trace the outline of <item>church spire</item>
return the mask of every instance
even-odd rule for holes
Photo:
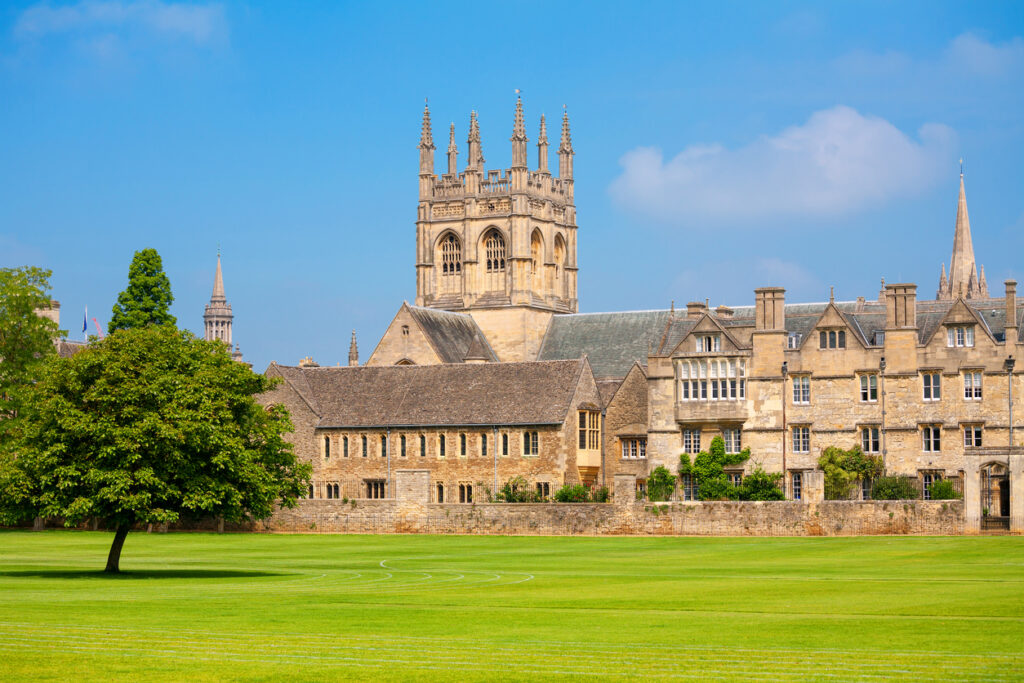
[[[419,145],[420,153],[420,174],[432,175],[434,171],[434,153],[435,147],[433,142],[429,109],[427,102],[425,101],[421,130],[421,137]]]
[[[232,343],[233,314],[231,306],[226,300],[221,263],[221,256],[218,250],[214,283],[210,301],[205,307],[203,318],[204,322],[204,339],[209,341],[218,340],[227,344],[230,351]],[[241,360],[241,353],[236,346],[232,356],[235,360]]]
[[[226,303],[226,297],[224,287],[220,253],[218,251],[214,285],[211,297],[211,304],[218,303]]]
[[[453,121],[450,126],[450,135],[449,144],[447,152],[448,162],[448,175],[457,175],[457,154],[458,152],[455,140],[455,125]]]
[[[983,298],[984,296],[978,274],[973,248],[965,191],[963,173],[961,169],[953,248],[948,279],[945,288],[939,287],[943,290],[940,299],[951,299],[962,294],[967,298]]]

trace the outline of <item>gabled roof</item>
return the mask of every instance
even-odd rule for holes
[[[677,343],[671,347],[667,347],[670,354],[674,354],[688,337],[695,334],[702,333],[709,329],[714,330],[723,334],[733,347],[737,349],[747,348],[742,344],[736,338],[723,324],[718,318],[708,313],[703,313],[698,318],[691,318],[692,324],[687,332],[683,334]],[[705,329],[698,330],[703,324]]]
[[[596,377],[605,378],[624,378],[633,362],[639,360],[645,364],[650,346],[657,347],[666,323],[669,318],[670,310],[658,311],[635,311],[625,312],[556,315],[552,317],[538,353],[538,360],[573,359],[587,355]]]
[[[355,427],[535,425],[561,424],[573,408],[571,402],[582,375],[590,371],[586,359],[577,360],[515,363],[454,364],[423,366],[302,367],[275,366],[286,382],[302,395],[320,418],[319,427]]]
[[[442,363],[461,363],[469,356],[472,349],[474,359],[485,359],[496,363],[498,358],[488,343],[474,319],[467,314],[420,307],[404,304],[412,317],[423,332]]]

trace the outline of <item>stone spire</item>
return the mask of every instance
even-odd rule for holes
[[[987,298],[987,291],[983,292],[975,261],[965,193],[963,174],[961,170],[953,249],[949,271],[949,277],[940,299],[951,299],[961,295],[967,298]]]
[[[354,367],[359,365],[359,357],[355,330],[352,330],[351,339],[348,357],[348,366]]]
[[[482,146],[477,115],[475,111],[471,111],[469,135],[467,140],[468,146],[468,168],[473,169],[482,172],[485,161],[482,152]]]
[[[948,289],[948,283],[945,265],[945,263],[941,263],[941,270],[939,286],[936,296],[937,301],[943,299],[945,293]]]
[[[427,174],[432,175],[434,170],[434,153],[435,147],[433,142],[429,109],[428,104],[425,102],[423,117],[421,128],[421,137],[419,145],[420,153],[420,175]]]
[[[548,154],[548,141],[547,137],[545,116],[542,114],[540,118],[540,130],[537,144],[538,150],[538,170],[543,173],[549,173]]]
[[[563,115],[560,150],[558,150],[559,156],[559,176],[564,180],[573,178],[573,158],[574,152],[572,146],[569,119],[567,112],[564,108]]]
[[[450,135],[449,144],[447,152],[448,166],[448,175],[457,175],[457,152],[458,152],[455,140],[455,125],[453,121],[450,126]]]
[[[513,134],[510,140],[512,143],[512,167],[519,168],[528,168],[527,151],[527,145],[528,139],[526,134],[524,117],[521,96],[517,96],[514,120]]]
[[[222,270],[220,253],[218,252],[214,283],[210,301],[205,307],[204,316],[204,339],[209,341],[216,340],[224,342],[231,350],[232,342],[233,312],[231,306],[226,299]],[[236,360],[241,360],[242,356],[236,345],[232,357]]]

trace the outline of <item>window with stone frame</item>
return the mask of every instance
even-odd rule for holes
[[[348,459],[349,455],[349,438],[347,435],[342,437],[343,457]]]
[[[312,500],[315,496],[314,495],[314,487],[311,483],[308,487],[308,498]]]
[[[698,500],[698,491],[695,477],[691,474],[682,474],[680,478],[681,496],[683,501],[694,501]]]
[[[846,334],[845,330],[839,329],[834,329],[830,330],[819,330],[819,349],[846,349]]]
[[[452,275],[461,274],[461,246],[458,240],[453,234],[449,233],[441,242],[442,270],[443,275]]]
[[[878,373],[863,373],[859,375],[860,391],[860,402],[877,402],[878,398]]]
[[[676,372],[678,380],[678,396],[680,401],[744,400],[746,379],[745,366],[745,358],[733,358],[681,360],[676,361]]]
[[[983,425],[979,424],[969,424],[963,426],[964,442],[965,448],[977,448],[982,446],[982,439]]]
[[[444,434],[440,434],[438,438],[439,457],[446,457],[446,437]]]
[[[742,484],[743,473],[742,470],[728,470],[725,472],[730,484],[738,489]]]
[[[792,500],[802,500],[802,471],[791,471],[791,478]]]
[[[480,449],[482,458],[488,456],[488,437],[486,433],[481,433],[480,438]]]
[[[331,448],[330,437],[325,435],[323,439],[323,456],[325,460],[330,459],[330,452]]]
[[[941,425],[924,425],[921,427],[922,443],[922,450],[925,452],[941,452]]]
[[[642,459],[646,458],[646,451],[647,439],[644,437],[628,438],[621,440],[621,450],[623,459]]]
[[[467,435],[464,433],[460,433],[460,457],[466,457],[467,453]]]
[[[586,410],[580,410],[578,413],[578,448],[585,450],[598,450],[600,447],[600,414],[598,411]]]
[[[368,438],[365,434],[361,437],[362,453],[362,457],[368,457]]]
[[[810,403],[810,375],[792,375],[793,389],[793,404],[806,405]]]
[[[380,453],[381,457],[388,457],[388,444],[387,435],[383,434],[380,437]]]
[[[400,457],[405,458],[407,455],[407,448],[406,437],[404,434],[400,436]]]
[[[860,427],[861,441],[861,448],[864,453],[876,453],[880,452],[880,427],[873,425]]]
[[[932,500],[931,489],[933,484],[942,480],[944,474],[940,471],[928,470],[920,470],[919,475],[921,480],[922,490],[922,498],[925,500]]]
[[[792,426],[792,449],[794,453],[810,453],[810,430],[809,426]]]
[[[507,457],[509,454],[509,437],[508,433],[502,433],[501,438],[501,455]]]
[[[802,334],[794,332],[789,332],[787,339],[787,348],[792,349],[799,349],[802,341]]]
[[[473,503],[473,490],[471,484],[461,483],[459,485],[459,503]]]
[[[741,429],[737,427],[735,428],[722,428],[722,435],[725,446],[725,452],[731,454],[738,453],[742,450],[741,441]]]
[[[716,352],[721,350],[721,335],[717,334],[703,334],[695,336],[696,344],[696,351],[701,352]]]
[[[923,401],[937,401],[941,400],[941,372],[934,371],[922,373]]]
[[[419,437],[419,453],[420,457],[425,457],[426,453],[426,439],[425,435],[420,434]]]
[[[974,401],[982,399],[982,371],[966,371],[963,373],[964,391],[964,399]]]
[[[539,433],[536,431],[523,431],[523,456],[535,456],[539,455]]]
[[[541,500],[545,500],[549,498],[550,494],[550,482],[537,482],[535,486],[537,495]]]
[[[440,503],[445,503],[445,485],[441,482],[437,482],[435,486],[435,502]]]
[[[700,452],[701,446],[701,429],[682,429],[682,435],[683,453],[696,454]]]
[[[379,479],[369,479],[364,480],[366,489],[366,497],[370,499],[381,499],[386,498],[386,484],[385,480]]]
[[[947,346],[952,348],[959,347],[974,347],[974,325],[960,325],[958,326],[951,326],[947,327]]]

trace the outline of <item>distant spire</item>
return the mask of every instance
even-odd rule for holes
[[[469,133],[467,141],[469,147],[468,152],[468,166],[481,171],[485,162],[482,153],[482,146],[478,120],[476,111],[471,111]]]
[[[945,265],[943,262],[941,265],[941,270],[939,288],[936,296],[936,300],[943,299],[948,289],[948,283]]]
[[[514,120],[513,134],[510,140],[512,143],[512,168],[524,169],[528,168],[528,149],[527,145],[528,139],[526,133],[523,111],[522,101],[517,89],[517,97]]]
[[[450,126],[450,135],[449,144],[447,152],[448,156],[448,175],[457,175],[457,158],[458,152],[455,140],[455,125],[453,121]]]
[[[520,140],[525,142],[527,139],[521,96],[517,95],[517,99],[515,111],[513,137],[512,135],[512,140],[516,141]]]
[[[352,330],[350,346],[348,358],[348,366],[359,366],[359,357],[355,330]]]
[[[980,269],[980,275],[978,283],[979,289],[979,294],[980,298],[989,298],[989,295],[985,275],[984,266],[982,265]]]
[[[538,168],[541,173],[549,173],[548,156],[548,141],[547,137],[545,116],[542,114],[540,118],[540,127],[537,145],[538,149]]]
[[[976,266],[966,200],[964,180],[961,171],[956,217],[953,248],[947,284],[942,299],[950,299],[962,293],[966,298],[980,298],[982,294]]]
[[[830,286],[830,292],[829,299],[830,303],[834,303],[835,298],[834,297],[834,286]]]
[[[222,303],[226,302],[226,298],[223,279],[220,254],[218,249],[217,264],[216,266],[215,279],[211,299],[211,304],[218,303]]]
[[[559,153],[572,154],[574,153],[572,146],[569,119],[566,109],[563,104],[563,116],[560,148],[559,149]]]

